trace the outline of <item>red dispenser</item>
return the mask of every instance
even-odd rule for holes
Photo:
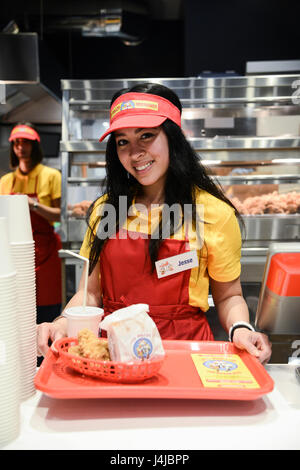
[[[300,252],[277,252],[269,255],[266,266],[256,317],[256,324],[258,328],[264,331],[275,334],[300,334]]]

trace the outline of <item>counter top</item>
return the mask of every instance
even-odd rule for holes
[[[21,405],[21,428],[19,437],[4,447],[3,450],[76,450],[180,450],[253,449],[300,449],[300,383],[297,382],[294,364],[270,364],[265,367],[275,383],[274,390],[263,397],[253,401],[150,399],[56,399],[49,397],[38,391]]]

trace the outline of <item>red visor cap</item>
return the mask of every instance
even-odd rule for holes
[[[168,100],[159,96],[146,93],[127,93],[117,98],[112,104],[110,114],[110,125],[106,132],[99,139],[100,142],[109,134],[117,130],[127,128],[145,128],[158,127],[167,119],[171,120],[181,127],[181,117],[179,109]]]
[[[38,133],[35,130],[28,126],[24,125],[16,125],[12,130],[9,138],[9,142],[10,142],[18,138],[23,138],[31,140],[36,140],[40,143],[40,137]]]

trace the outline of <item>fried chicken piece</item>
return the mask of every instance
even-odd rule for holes
[[[279,194],[278,191],[274,191],[274,192],[258,196],[251,196],[246,198],[243,202],[239,201],[236,197],[231,198],[231,200],[235,206],[242,215],[251,215],[274,214],[294,214],[300,212],[300,193],[294,191],[289,193],[283,194]]]
[[[76,346],[72,346],[68,349],[68,353],[78,356],[82,357],[82,355],[79,347],[78,345]]]
[[[259,215],[264,213],[265,203],[265,199],[264,201],[263,197],[257,196],[253,196],[255,197],[249,197],[245,199],[243,204],[244,208],[244,212],[245,214],[254,215]]]
[[[82,329],[78,334],[78,345],[81,355],[87,358],[91,358],[97,360],[110,360],[110,356],[108,346],[108,341],[106,340],[100,339],[95,336],[93,332],[88,329]]]
[[[78,332],[78,344],[80,348],[82,351],[83,353],[83,347],[84,349],[86,345],[98,339],[94,333],[90,330],[88,328],[84,328]]]

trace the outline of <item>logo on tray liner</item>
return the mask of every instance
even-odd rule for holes
[[[218,372],[228,372],[232,371],[238,367],[238,365],[232,362],[224,360],[208,360],[203,363],[203,365],[209,369],[211,369]]]

